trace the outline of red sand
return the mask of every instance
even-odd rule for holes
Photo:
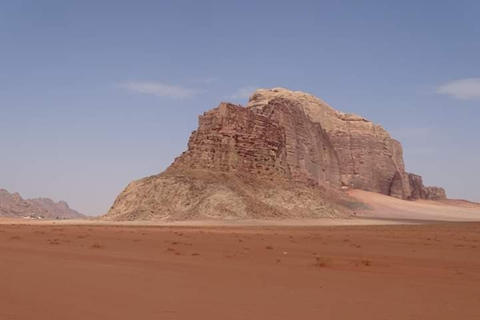
[[[96,226],[0,225],[0,319],[143,319],[426,319],[480,319],[480,223],[327,227],[266,227],[232,228]]]
[[[366,204],[370,207],[368,210],[359,210],[358,217],[397,219],[406,219],[438,221],[473,221],[480,222],[480,204],[461,200],[439,200],[437,201],[427,200],[407,201],[376,193],[359,190],[350,190],[349,194],[353,197]]]

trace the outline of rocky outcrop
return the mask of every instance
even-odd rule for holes
[[[405,171],[401,144],[392,138],[385,129],[360,116],[337,111],[318,98],[304,93],[277,88],[272,90],[260,89],[254,93],[246,107],[224,103],[200,116],[198,129],[192,133],[188,143],[188,149],[174,161],[165,173],[132,183],[122,192],[105,218],[114,220],[149,219],[183,219],[227,216],[233,218],[264,217],[298,217],[309,217],[334,216],[347,211],[343,205],[347,201],[339,190],[351,188],[376,192],[404,199],[427,197],[427,191],[433,195],[436,191],[417,186],[417,181]],[[272,195],[268,191],[275,190]]]
[[[290,101],[294,102],[298,110],[305,115],[308,121],[318,126],[316,131],[323,131],[326,139],[333,150],[334,165],[325,169],[328,171],[339,170],[339,179],[333,183],[354,188],[377,192],[401,198],[408,198],[410,194],[410,187],[403,160],[403,151],[400,143],[390,137],[387,131],[380,126],[358,115],[348,114],[335,110],[323,101],[309,94],[278,88],[270,90],[264,89],[257,90],[251,97],[247,108],[259,111],[266,109],[280,99],[284,101]]]
[[[418,175],[409,173],[409,180],[411,191],[410,198],[413,199],[426,199],[425,188],[424,186],[422,177]]]
[[[434,187],[424,187],[425,197],[425,199],[430,200],[446,200],[447,198],[445,190],[443,188],[432,186]]]
[[[200,117],[198,130],[193,132],[188,143],[188,150],[175,160],[168,170],[183,169],[181,168],[208,170],[215,172],[247,172],[256,176],[269,179],[275,179],[282,178],[314,185],[325,184],[340,187],[340,180],[338,160],[326,134],[319,125],[310,121],[295,101],[278,99],[273,101],[265,108],[261,110],[255,110],[232,104],[224,103]]]
[[[199,129],[193,132],[188,143],[188,150],[175,160],[169,170],[188,168],[193,170],[198,169],[209,170],[213,172],[229,172],[238,171],[266,175],[284,175],[287,169],[285,159],[285,147],[286,143],[283,129],[278,124],[271,121],[265,116],[253,113],[243,107],[222,102],[219,107],[208,112],[199,118]]]
[[[428,187],[424,186],[422,177],[418,175],[409,173],[410,190],[411,189],[410,199],[414,200],[418,199],[435,200],[443,200],[447,199],[446,193],[443,188],[435,187]]]
[[[64,201],[56,202],[48,198],[28,199],[24,199],[17,193],[10,194],[6,189],[0,189],[0,216],[11,217],[29,217],[49,219],[75,219],[84,218],[85,216],[69,208],[68,204]]]
[[[355,207],[356,202],[343,194],[320,187],[311,187],[281,179],[264,179],[248,173],[232,172],[219,173],[211,171],[170,169],[164,173],[132,182],[127,187],[117,198],[108,213],[102,219],[112,221],[159,220],[176,220],[235,219],[277,219],[282,218],[301,219],[330,218],[349,217],[349,212],[347,206]]]

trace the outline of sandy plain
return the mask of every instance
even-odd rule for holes
[[[295,319],[480,319],[480,223],[429,223],[420,225],[330,226],[316,227],[151,227],[141,226],[0,224],[0,319]]]
[[[106,223],[94,220],[80,221],[48,221],[0,219],[0,320],[35,319],[250,319],[480,319],[480,222],[474,222],[480,216],[477,206],[467,203],[440,203],[408,202],[361,193],[353,195],[369,201],[370,210],[359,211],[356,218],[344,220],[294,221],[250,221],[167,223]],[[456,219],[464,222],[451,222]]]

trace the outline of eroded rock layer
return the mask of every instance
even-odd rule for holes
[[[408,174],[405,169],[401,144],[392,138],[386,130],[368,120],[356,115],[343,113],[334,109],[316,97],[304,93],[278,88],[270,90],[260,89],[254,93],[246,107],[227,103],[223,103],[199,117],[199,127],[190,137],[187,150],[177,158],[164,174],[134,182],[118,197],[106,218],[130,220],[140,216],[145,219],[221,217],[223,211],[225,217],[236,218],[260,217],[262,212],[270,212],[272,216],[296,216],[294,211],[301,212],[300,217],[321,217],[320,211],[326,212],[325,217],[337,214],[343,209],[337,205],[346,202],[336,190],[353,188],[376,192],[404,199],[439,199],[446,196],[442,188],[425,188],[420,176]],[[286,190],[305,195],[304,203],[317,203],[312,206],[302,206],[286,194]],[[280,198],[272,202],[260,185],[268,189],[275,185]],[[206,183],[208,175],[215,177],[214,182]],[[288,202],[297,203],[293,211]]]

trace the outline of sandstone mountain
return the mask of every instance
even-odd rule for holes
[[[67,203],[62,201],[56,202],[48,198],[28,199],[24,199],[17,193],[10,194],[6,189],[0,189],[0,217],[29,217],[51,219],[75,219],[84,218],[85,216],[74,210],[70,209]]]
[[[251,97],[247,107],[224,103],[200,116],[198,129],[192,133],[188,143],[188,148],[164,173],[133,182],[120,194],[105,218],[109,220],[191,219],[212,218],[303,218],[334,217],[348,215],[357,204],[340,191],[352,188],[376,192],[403,199],[446,199],[444,189],[425,187],[420,176],[406,173],[401,144],[392,138],[385,129],[360,116],[337,111],[321,100],[306,93],[279,88],[257,90]]]

